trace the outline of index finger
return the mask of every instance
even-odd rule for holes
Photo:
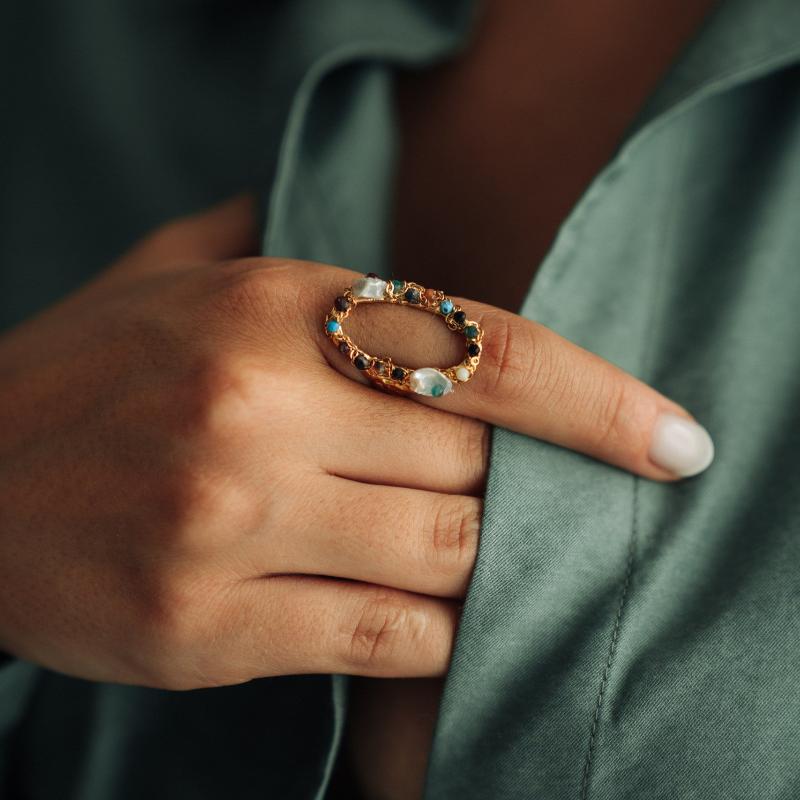
[[[469,386],[473,391],[454,392],[446,397],[441,407],[572,449],[656,481],[694,476],[707,468],[713,460],[714,448],[710,435],[686,409],[613,364],[567,340],[545,326],[500,309],[464,301],[483,328],[482,360]]]
[[[506,311],[474,301],[448,297],[456,308],[463,307],[467,318],[459,317],[460,335],[474,335],[469,322],[477,322],[480,327],[480,364],[468,379],[443,396],[435,398],[410,394],[417,400],[447,411],[475,418],[562,446],[654,480],[673,480],[698,474],[710,466],[715,451],[710,435],[684,408],[613,364],[567,340],[545,326]],[[430,343],[408,335],[406,327],[385,322],[375,325],[391,343],[392,363],[418,363],[432,352]],[[343,360],[347,373],[358,373]]]

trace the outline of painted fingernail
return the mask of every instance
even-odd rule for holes
[[[663,413],[658,418],[654,427],[649,455],[650,459],[657,465],[681,477],[688,477],[696,475],[705,470],[712,463],[714,456],[714,445],[709,433],[700,425],[690,420],[672,413]]]

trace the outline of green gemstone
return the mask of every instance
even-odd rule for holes
[[[402,292],[404,285],[405,287],[405,282],[401,280],[392,280],[392,284],[393,288],[395,294],[398,294]]]
[[[431,396],[435,397],[439,397],[443,395],[444,391],[443,387],[439,385],[435,385],[431,387]]]
[[[478,327],[471,325],[464,328],[464,333],[467,339],[476,339],[478,336]]]

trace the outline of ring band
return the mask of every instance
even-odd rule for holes
[[[341,353],[349,358],[352,364],[380,388],[403,393],[413,392],[425,396],[438,397],[450,393],[456,384],[468,381],[476,370],[481,358],[483,331],[479,323],[468,319],[464,311],[441,291],[428,289],[415,282],[396,280],[384,281],[374,273],[369,273],[335,298],[334,305],[325,318],[324,331]],[[428,367],[413,369],[395,363],[390,357],[372,356],[357,346],[343,330],[342,324],[359,304],[376,302],[404,305],[430,312],[441,318],[448,328],[464,336],[466,352],[462,363],[443,369]]]

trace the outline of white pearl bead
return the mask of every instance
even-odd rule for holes
[[[455,374],[458,381],[463,382],[467,381],[471,376],[470,371],[466,367],[462,366],[456,369]]]
[[[376,278],[363,277],[354,281],[351,288],[351,292],[355,297],[371,299],[380,299],[384,297],[385,292],[387,285],[386,281]]]
[[[414,371],[409,377],[409,384],[414,392],[423,395],[437,397],[449,393],[453,391],[453,384],[445,375],[435,368],[422,368]]]

